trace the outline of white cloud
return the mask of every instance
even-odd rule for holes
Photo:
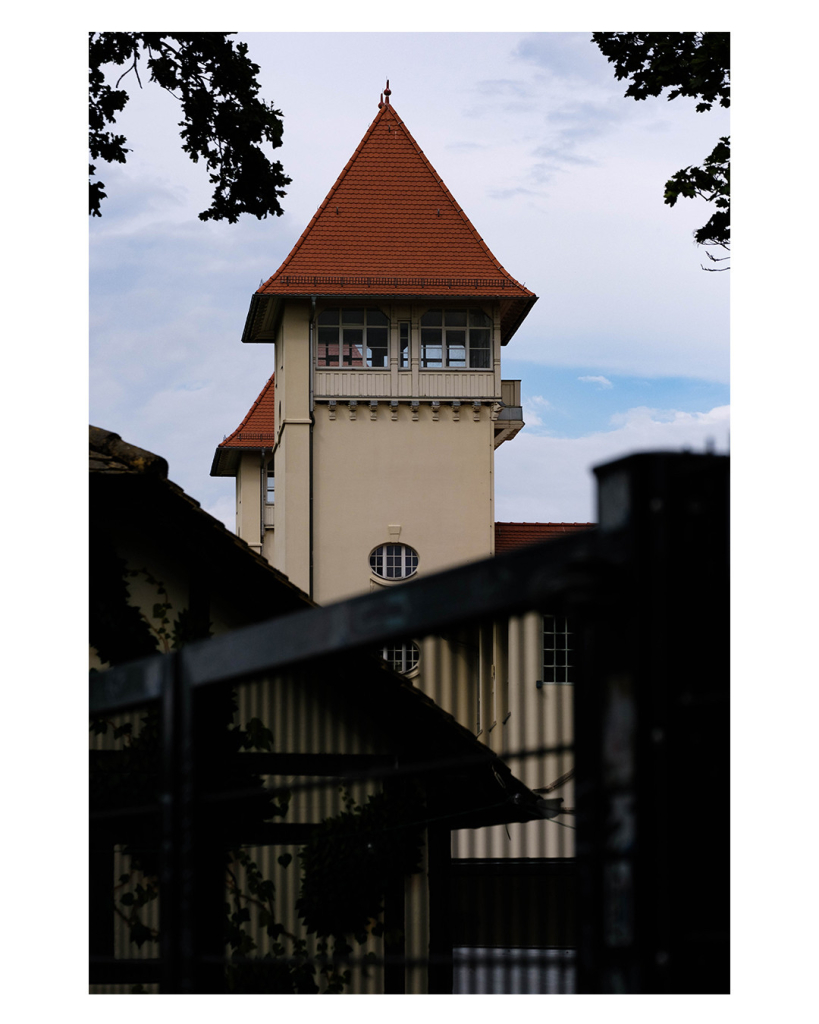
[[[545,426],[540,414],[548,409],[552,408],[552,404],[545,397],[538,395],[522,397],[524,421],[530,426]]]
[[[558,522],[588,522],[596,520],[596,490],[592,467],[641,451],[677,451],[687,448],[701,452],[711,445],[718,454],[727,453],[729,443],[729,406],[723,406],[701,413],[635,408],[617,417],[616,428],[576,438],[559,438],[522,432],[518,437],[502,446],[496,456],[496,485],[495,518],[499,521]]]
[[[598,384],[598,390],[608,389],[613,387],[612,382],[604,376],[598,376],[586,375],[578,377],[578,380],[585,382],[594,383]]]

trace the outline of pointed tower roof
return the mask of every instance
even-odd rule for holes
[[[243,341],[257,340],[267,300],[290,295],[386,296],[500,298],[502,341],[506,344],[537,298],[509,274],[495,258],[389,102],[389,92],[386,101],[379,104],[379,112],[324,201],[281,266],[258,290],[251,305]]]
[[[235,475],[241,449],[248,450],[273,449],[275,442],[275,400],[274,374],[269,379],[239,426],[217,446],[211,469],[211,476],[231,476]]]

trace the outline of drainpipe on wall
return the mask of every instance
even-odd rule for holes
[[[267,485],[266,476],[265,455],[266,449],[261,448],[261,476],[260,499],[260,553],[263,557],[263,550],[265,531],[265,513],[266,493]]]
[[[311,294],[311,306],[309,326],[309,415],[310,419],[309,434],[309,588],[309,597],[313,600],[314,584],[314,573],[313,508],[313,445],[314,419],[314,328],[316,308],[316,296]]]

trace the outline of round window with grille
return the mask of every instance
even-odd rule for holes
[[[419,646],[412,642],[400,644],[394,644],[386,646],[382,649],[382,656],[396,672],[406,674],[414,670],[418,665],[420,654]]]
[[[370,565],[372,573],[376,576],[385,579],[400,579],[410,577],[416,572],[418,564],[418,554],[413,548],[402,544],[387,544],[376,547],[370,555]]]

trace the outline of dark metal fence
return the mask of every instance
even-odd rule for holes
[[[599,469],[599,528],[331,606],[294,614],[91,676],[91,991],[448,993],[719,992],[728,991],[728,459],[714,456],[654,454],[630,457]],[[409,679],[390,670],[381,655],[402,650],[405,671],[409,643],[421,658]]]

